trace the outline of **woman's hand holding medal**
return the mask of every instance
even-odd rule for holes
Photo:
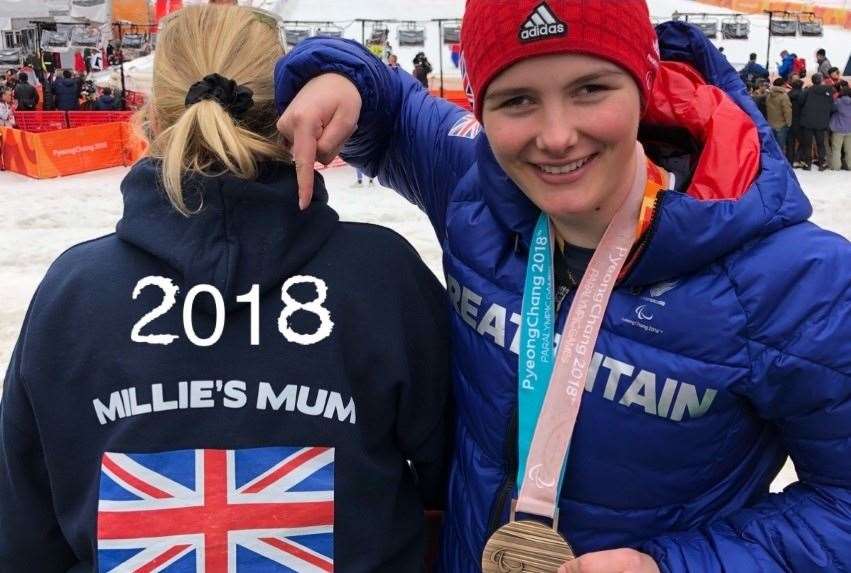
[[[618,549],[588,553],[574,560],[569,561],[560,567],[558,573],[660,573],[660,569],[652,557],[645,554],[629,548]]]

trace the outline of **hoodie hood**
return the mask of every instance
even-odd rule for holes
[[[811,207],[776,142],[771,129],[748,94],[738,75],[696,26],[670,21],[657,27],[663,63],[641,125],[659,134],[668,129],[688,134],[700,149],[692,160],[689,184],[681,191],[664,191],[659,194],[650,228],[642,239],[641,255],[633,263],[624,284],[630,286],[648,285],[690,273],[733,251],[751,240],[807,219],[811,213]],[[485,200],[500,224],[518,235],[522,244],[528,247],[538,210],[500,168],[483,133],[479,138],[477,151],[480,174],[485,188]]]
[[[125,210],[116,230],[118,237],[152,255],[181,274],[183,293],[196,284],[211,284],[221,292],[228,310],[236,306],[235,296],[248,292],[256,283],[263,294],[294,274],[320,249],[336,226],[339,217],[328,205],[323,179],[317,173],[313,201],[308,209],[299,212],[297,201],[297,182],[294,168],[290,164],[271,162],[262,165],[257,180],[244,180],[229,174],[212,177],[189,175],[184,180],[184,195],[190,210],[202,206],[199,212],[188,217],[181,215],[170,204],[160,181],[160,162],[147,158],[136,163],[121,185]],[[198,300],[201,306],[209,300],[207,296]]]

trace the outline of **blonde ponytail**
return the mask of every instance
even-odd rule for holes
[[[193,214],[184,201],[182,180],[189,171],[211,177],[228,172],[244,179],[254,179],[258,173],[258,162],[264,160],[290,160],[277,135],[272,75],[275,62],[283,53],[277,28],[248,9],[234,6],[208,5],[185,7],[168,22],[160,37],[155,57],[153,94],[142,121],[149,136],[149,155],[162,160],[162,177],[166,192],[175,209],[185,215]],[[210,99],[186,106],[186,95],[192,85],[211,73],[217,73],[253,90],[254,105],[236,119],[218,101]]]

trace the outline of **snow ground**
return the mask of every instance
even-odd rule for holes
[[[51,262],[67,248],[79,242],[113,232],[122,210],[119,185],[128,169],[116,168],[53,180],[34,180],[8,172],[0,172],[0,317],[0,372],[4,373],[30,299]],[[375,223],[392,228],[411,242],[434,273],[442,278],[440,248],[427,219],[420,211],[390,190],[376,184],[371,189],[365,181],[362,188],[354,188],[354,169],[344,166],[323,171],[333,206],[343,219]],[[814,207],[813,222],[851,239],[851,172],[803,172],[797,174]],[[788,463],[771,488],[776,492],[796,479],[792,463]]]

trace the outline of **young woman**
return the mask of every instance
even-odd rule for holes
[[[439,284],[404,239],[378,226],[342,223],[326,203],[321,179],[315,187],[319,198],[305,211],[298,210],[295,172],[276,135],[272,70],[284,49],[277,20],[261,12],[236,7],[198,6],[182,9],[163,23],[155,59],[152,100],[146,115],[151,155],[137,164],[123,181],[124,212],[116,233],[72,247],[52,265],[31,304],[6,376],[0,415],[0,564],[2,572],[129,571],[339,571],[344,572],[419,571],[423,562],[423,503],[435,501],[444,489],[444,410],[449,384],[445,301]]]
[[[851,568],[851,250],[847,241],[806,221],[812,210],[765,122],[733,69],[695,26],[671,22],[652,30],[645,1],[589,2],[574,0],[469,0],[462,25],[463,54],[474,116],[430,96],[407,74],[392,74],[357,44],[340,40],[308,39],[278,64],[276,73],[279,128],[290,142],[300,171],[302,207],[309,203],[312,159],[328,161],[342,148],[343,157],[425,209],[443,246],[448,296],[453,304],[453,363],[458,415],[441,562],[445,572],[549,570],[501,544],[523,518],[533,559],[570,553],[561,540],[540,541],[553,521],[579,557],[564,569],[599,572],[835,571]],[[769,485],[789,455],[801,480],[778,495],[769,495]],[[543,366],[556,333],[561,333],[552,376]]]

